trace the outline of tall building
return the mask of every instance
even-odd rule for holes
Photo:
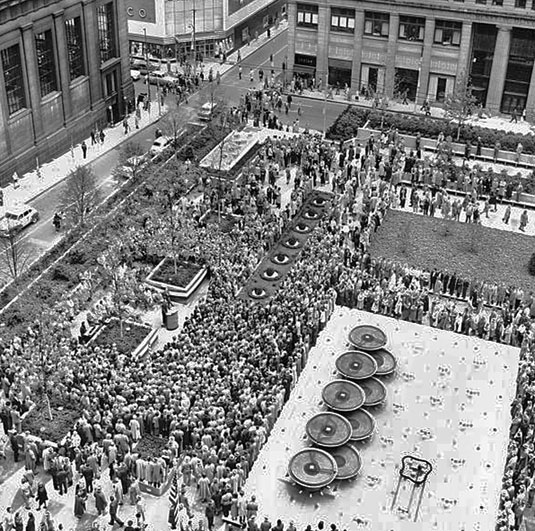
[[[192,61],[194,48],[198,60],[219,56],[243,45],[283,18],[286,8],[286,0],[125,0],[127,7],[130,46],[130,51],[133,56],[144,56],[146,43],[150,55],[170,64],[175,61]]]
[[[133,98],[133,87],[129,70],[126,11],[122,0],[0,0],[0,186],[8,182],[15,171],[22,173],[36,167],[37,157],[40,164],[68,150],[71,145],[87,137],[91,128],[119,120],[124,113],[126,101]]]
[[[344,86],[348,84],[354,92],[368,89],[391,97],[405,93],[420,104],[426,97],[432,102],[442,102],[460,76],[469,75],[476,96],[484,107],[494,113],[526,110],[528,118],[534,118],[535,88],[535,0],[315,0],[299,2],[289,0],[288,10],[289,28],[288,71],[307,77],[314,77],[316,83]]]

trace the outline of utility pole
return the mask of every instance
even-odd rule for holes
[[[192,43],[193,59],[194,73],[194,77],[196,74],[196,65],[197,61],[196,56],[197,58],[196,51],[196,11],[195,7],[193,7],[192,12],[193,17],[192,24]]]
[[[149,114],[150,112],[151,93],[150,88],[150,66],[148,56],[148,52],[147,35],[146,28],[143,28],[144,36],[144,44],[145,58],[147,70],[147,76],[146,80],[147,84],[147,90],[149,105]]]

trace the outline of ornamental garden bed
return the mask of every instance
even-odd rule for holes
[[[49,419],[47,406],[45,398],[28,412],[22,422],[22,429],[37,437],[59,444],[62,440],[73,428],[76,422],[80,417],[80,412],[74,409],[69,408],[60,402],[51,399],[50,404],[52,415],[52,420]]]
[[[146,459],[153,458],[160,458],[168,443],[168,440],[165,438],[148,434],[144,434],[137,444],[135,448],[135,452],[139,454],[142,458]]]
[[[327,138],[334,140],[346,140],[357,136],[357,131],[367,123],[367,127],[371,129],[380,129],[383,123],[383,129],[395,128],[401,133],[414,134],[421,133],[422,137],[437,138],[441,131],[446,137],[450,135],[453,139],[457,139],[457,125],[446,119],[421,116],[401,113],[360,108],[355,106],[348,106],[338,117],[327,132]],[[514,133],[467,124],[461,130],[459,142],[464,143],[470,141],[474,144],[479,136],[484,147],[493,148],[496,142],[500,142],[502,150],[515,152],[519,141],[523,146],[523,154],[535,154],[535,135]]]
[[[190,298],[200,286],[207,275],[208,271],[204,265],[189,261],[183,260],[179,262],[176,272],[175,270],[173,258],[166,257],[153,269],[146,279],[146,283],[159,290],[163,291],[167,289],[173,301],[184,301]]]
[[[389,210],[382,224],[376,232],[371,244],[371,255],[397,261],[419,269],[437,269],[443,271],[456,272],[469,278],[519,287],[526,291],[533,291],[534,282],[529,273],[528,266],[533,249],[534,237],[472,224],[468,224],[394,210]]]
[[[102,325],[100,329],[90,341],[94,344],[107,347],[113,345],[115,345],[119,353],[126,355],[138,356],[142,356],[155,341],[157,331],[147,326],[127,321],[123,323],[123,333],[121,337],[120,322],[116,319],[112,319],[107,323]]]

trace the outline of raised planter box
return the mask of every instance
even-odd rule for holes
[[[109,344],[116,343],[119,351],[124,354],[128,354],[135,358],[140,358],[144,356],[157,340],[157,330],[141,324],[128,321],[123,322],[124,332],[123,337],[128,338],[130,337],[128,328],[134,327],[146,330],[146,335],[130,350],[127,348],[121,348],[121,344],[116,341],[106,342],[102,341],[102,336],[106,328],[111,323],[107,323],[100,325],[94,335],[89,339],[88,344],[94,343],[101,344]],[[115,323],[116,319],[109,321],[114,323],[114,326],[119,325]]]
[[[145,281],[147,284],[163,292],[168,289],[171,300],[175,302],[185,302],[192,296],[202,283],[207,276],[208,270],[206,267],[202,266],[189,282],[184,286],[178,286],[153,279],[158,273],[160,269],[168,258],[164,258],[151,272],[147,277]]]

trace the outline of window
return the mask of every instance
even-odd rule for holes
[[[365,16],[364,33],[367,35],[371,35],[381,37],[387,37],[389,32],[389,14],[385,13],[369,12],[365,12]]]
[[[81,21],[80,17],[76,17],[65,21],[65,27],[67,48],[69,68],[70,78],[71,81],[81,76],[85,75],[85,70],[83,52],[83,38],[82,34]]]
[[[26,107],[26,100],[24,86],[23,72],[19,45],[17,44],[4,49],[0,52],[1,58],[9,115],[11,115]]]
[[[423,41],[424,37],[425,22],[425,18],[402,16],[400,16],[399,35],[400,39],[415,41]]]
[[[317,28],[318,24],[318,5],[301,4],[297,4],[297,25],[303,27],[313,27]]]
[[[492,5],[495,6],[503,6],[503,0],[492,0]]]
[[[336,31],[350,33],[354,33],[355,25],[355,11],[350,9],[335,8],[331,8],[331,30]]]
[[[437,20],[435,24],[434,43],[439,44],[453,46],[460,46],[462,23],[451,21]]]
[[[518,8],[526,8],[527,0],[515,0],[515,7]]]
[[[97,15],[98,33],[100,53],[101,63],[105,62],[112,58],[116,57],[116,46],[114,24],[113,2],[111,2],[98,6]]]
[[[40,88],[41,98],[57,90],[57,82],[54,55],[54,50],[52,33],[51,29],[35,34],[35,41],[37,57],[37,62],[40,84]]]

